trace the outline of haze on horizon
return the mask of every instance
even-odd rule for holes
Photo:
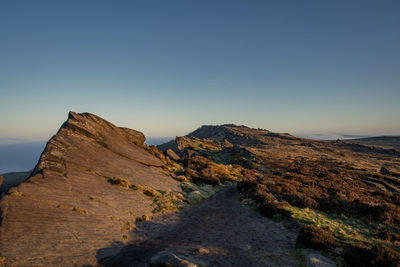
[[[336,134],[367,135],[400,134],[400,17],[400,2],[396,1],[177,1],[6,1],[0,1],[0,139],[4,143],[49,139],[55,133],[70,111],[94,113],[118,125],[140,130],[150,137],[163,137],[187,134],[202,125],[232,123],[303,136],[332,136]]]

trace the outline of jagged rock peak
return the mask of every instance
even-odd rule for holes
[[[243,125],[227,124],[221,125],[204,125],[192,132],[185,136],[190,137],[194,137],[202,139],[206,138],[211,139],[217,141],[221,141],[226,139],[229,140],[233,136],[253,136],[261,134],[268,134],[269,131],[262,129],[254,129]]]
[[[180,183],[171,177],[175,174],[169,171],[162,160],[156,157],[156,151],[151,150],[143,143],[145,139],[143,134],[137,131],[119,127],[95,115],[88,113],[81,114],[70,112],[67,120],[47,144],[34,171],[29,178],[16,187],[12,188],[0,201],[1,226],[0,231],[0,249],[5,266],[97,266],[97,257],[107,257],[107,252],[103,253],[102,248],[108,247],[113,241],[121,242],[127,232],[132,230],[136,219],[152,213],[154,200],[137,188],[166,192],[180,191]],[[129,186],[134,185],[135,190]]]
[[[87,136],[95,139],[98,138],[102,139],[103,135],[102,130],[111,129],[115,131],[125,137],[129,141],[137,145],[143,145],[145,141],[145,137],[143,133],[135,130],[123,127],[118,127],[111,123],[103,119],[96,115],[87,112],[83,113],[77,113],[70,111],[68,115],[68,120],[64,123],[59,132],[64,128],[77,131],[77,132]]]
[[[137,159],[137,152],[135,147],[144,147],[145,138],[144,134],[138,131],[122,127],[118,127],[94,114],[88,113],[77,113],[70,111],[68,115],[68,119],[64,122],[56,134],[48,142],[44,151],[41,156],[37,165],[34,170],[33,175],[45,169],[61,173],[65,173],[65,157],[66,153],[71,151],[71,144],[74,143],[74,148],[81,148],[86,144],[91,144],[105,148],[112,151],[117,154],[137,161],[151,165],[160,165],[157,161],[155,164],[153,159],[148,160],[150,161]]]

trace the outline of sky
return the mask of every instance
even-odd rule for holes
[[[46,1],[0,0],[0,144],[48,140],[66,119],[68,111],[94,113],[118,125],[140,130],[150,137],[165,137],[187,134],[202,125],[232,123],[307,136],[400,134],[400,1],[303,0],[261,1],[199,1],[124,1],[56,0]]]

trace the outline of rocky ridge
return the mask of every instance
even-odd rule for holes
[[[0,249],[8,266],[31,265],[50,265],[67,266],[74,265],[139,266],[153,265],[160,259],[182,263],[190,258],[193,265],[203,263],[236,266],[256,266],[261,261],[272,262],[266,254],[268,244],[260,245],[256,238],[249,240],[247,234],[243,235],[246,249],[254,248],[258,251],[250,261],[241,262],[243,243],[237,244],[225,227],[230,224],[239,234],[247,219],[257,215],[260,225],[271,225],[256,229],[255,236],[269,236],[272,229],[277,240],[289,233],[283,229],[284,224],[291,231],[302,233],[297,243],[308,248],[321,249],[341,263],[365,255],[364,264],[377,267],[376,263],[395,266],[400,243],[399,222],[400,156],[393,150],[340,142],[318,141],[237,125],[204,126],[189,134],[159,146],[145,146],[143,133],[118,127],[92,114],[70,113],[68,119],[47,145],[31,177],[17,188],[11,189],[1,202],[3,225],[0,231]],[[139,223],[135,230],[136,222],[148,220],[154,211],[171,210],[204,201],[226,185],[231,185],[229,191],[222,191],[213,198],[182,212],[159,216],[148,222]],[[281,255],[290,255],[290,265],[297,265],[293,249],[296,234],[294,233],[278,255],[272,254],[279,264]],[[209,252],[218,246],[222,249],[201,257],[188,248],[193,245]],[[223,236],[231,246],[225,248],[214,236]],[[255,231],[250,221],[246,229],[250,232]],[[276,229],[266,217],[278,222]],[[196,225],[203,218],[208,218],[204,224]],[[214,229],[212,236],[207,236],[208,229]],[[206,248],[200,246],[208,239]],[[233,213],[237,215],[235,220],[230,219]],[[249,210],[248,205],[257,211]],[[190,233],[189,237],[181,233]]]
[[[179,182],[172,178],[169,171],[164,167],[165,163],[151,153],[149,148],[144,144],[145,138],[142,133],[130,129],[120,128],[92,114],[86,113],[79,114],[70,112],[67,120],[61,127],[57,134],[50,139],[38,163],[29,179],[10,191],[1,201],[2,223],[0,233],[0,250],[7,266],[27,266],[46,265],[69,266],[74,265],[97,264],[96,251],[114,242],[124,240],[124,234],[134,227],[136,219],[153,212],[153,198],[145,194],[145,190],[180,191]]]

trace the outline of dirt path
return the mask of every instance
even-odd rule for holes
[[[121,253],[101,261],[102,266],[146,266],[149,259],[159,251],[169,251],[181,258],[194,263],[202,263],[206,266],[297,266],[294,250],[296,234],[288,230],[281,225],[265,218],[238,202],[238,194],[236,188],[231,187],[221,191],[210,199],[185,211],[158,216],[152,220],[139,224],[137,229],[132,232],[130,244],[122,248]]]

